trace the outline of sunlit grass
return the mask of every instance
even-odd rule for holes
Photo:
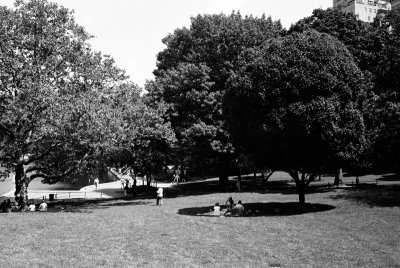
[[[400,267],[400,244],[400,203],[398,198],[388,206],[384,203],[368,203],[368,195],[374,193],[381,198],[386,198],[384,189],[378,187],[377,191],[367,190],[339,190],[316,192],[306,196],[307,203],[329,205],[332,209],[303,213],[285,207],[298,200],[296,193],[244,192],[239,193],[233,192],[205,194],[190,196],[181,195],[175,198],[166,198],[163,206],[155,206],[155,199],[127,200],[116,200],[100,203],[74,204],[60,204],[53,208],[53,212],[16,213],[0,214],[0,222],[2,229],[0,236],[0,267],[96,267],[100,266],[127,267],[303,267]],[[214,217],[200,216],[216,202],[224,203],[228,196],[251,205],[253,212],[246,217]],[[399,194],[398,189],[389,191],[391,200],[396,199],[393,195]]]

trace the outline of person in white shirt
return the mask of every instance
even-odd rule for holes
[[[97,177],[94,181],[94,186],[95,184],[96,190],[97,190],[99,182],[99,180]]]
[[[43,211],[41,212],[46,211],[47,211],[47,205],[44,201],[40,204],[39,209],[39,211]]]
[[[28,211],[33,212],[37,209],[36,208],[35,204],[31,203],[28,208]]]
[[[161,186],[159,189],[158,187],[157,194],[157,205],[159,205],[159,203],[162,207],[163,203],[163,189]]]
[[[218,201],[213,208],[213,212],[215,216],[220,216],[221,209]]]

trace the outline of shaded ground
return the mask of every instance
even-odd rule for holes
[[[372,207],[400,207],[400,185],[388,186],[383,186],[366,184],[362,184],[356,189],[352,189],[333,194],[330,197],[335,200],[341,200],[339,199],[347,200],[371,206]]]
[[[244,216],[245,217],[276,216],[281,216],[298,215],[302,214],[309,213],[321,212],[329,210],[334,209],[334,207],[329,205],[319,204],[312,204],[308,203],[303,206],[299,206],[298,202],[294,202],[282,203],[275,202],[265,203],[258,202],[256,203],[246,203],[245,207],[246,209]],[[213,210],[213,206],[208,206],[204,207],[194,207],[181,209],[177,212],[182,215],[201,216],[215,216],[210,213]]]

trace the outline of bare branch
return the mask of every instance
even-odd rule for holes
[[[1,122],[0,125],[0,130],[1,130],[12,139],[15,139],[15,136],[13,132],[3,124]]]
[[[60,143],[55,143],[46,150],[46,151],[39,155],[35,157],[29,158],[28,160],[24,160],[23,163],[24,165],[28,165],[34,162],[35,161],[39,160],[43,158],[52,152],[52,150],[62,144]]]
[[[46,181],[50,182],[56,180],[57,180],[70,174],[74,171],[88,158],[89,158],[90,153],[88,152],[74,165],[65,171],[56,175],[50,175],[41,173],[37,173],[30,176],[29,179],[31,181],[36,178],[43,178],[45,182]],[[37,169],[40,170],[40,168]]]

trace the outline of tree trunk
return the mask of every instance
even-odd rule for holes
[[[340,186],[338,185],[342,184],[342,169],[340,168],[336,171],[335,176],[334,185],[336,186]]]
[[[147,177],[147,186],[150,187],[151,185],[151,174],[148,174]]]
[[[305,203],[305,195],[306,185],[306,177],[305,179],[306,174],[304,173],[301,174],[301,179],[299,176],[299,172],[296,170],[292,170],[294,171],[290,171],[289,173],[294,180],[296,184],[296,186],[298,193],[299,197],[299,201],[300,209]]]
[[[265,175],[265,171],[263,170],[261,173],[262,179],[262,184],[264,188],[265,186],[266,188],[267,182],[274,172],[273,170],[267,170],[267,175]]]
[[[236,185],[237,187],[237,191],[240,192],[242,188],[242,178],[240,173],[239,172],[237,179]]]
[[[225,188],[228,184],[229,178],[228,178],[229,160],[228,161],[227,157],[221,156],[219,159],[219,186]]]
[[[15,169],[15,191],[14,195],[20,209],[23,209],[27,203],[28,199],[28,194],[27,190],[29,182],[26,176],[25,177],[24,165],[22,164],[18,164]]]
[[[305,203],[305,185],[300,184],[297,188],[298,188],[299,199],[299,203],[300,205],[304,205]]]

